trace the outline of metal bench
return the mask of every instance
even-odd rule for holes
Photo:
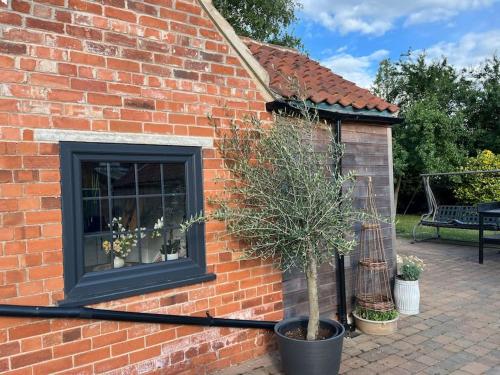
[[[475,230],[479,229],[479,216],[476,206],[438,206],[435,214],[432,218],[428,217],[421,219],[421,225],[441,228],[471,229]],[[495,230],[499,229],[499,223],[497,218],[489,217],[485,217],[484,229],[489,230]]]
[[[440,238],[440,228],[468,229],[475,230],[479,230],[479,216],[477,206],[438,205],[436,200],[430,187],[429,179],[429,175],[423,175],[423,181],[429,208],[429,212],[423,215],[418,223],[413,227],[413,239],[417,242],[417,229],[421,226],[435,227],[437,234],[436,238]],[[500,217],[484,217],[483,229],[494,231],[500,230]]]

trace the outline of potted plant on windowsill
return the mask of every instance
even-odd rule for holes
[[[246,256],[271,261],[282,270],[299,269],[305,272],[309,304],[309,316],[283,320],[275,326],[284,370],[287,375],[303,374],[314,375],[337,374],[339,370],[344,332],[344,327],[336,321],[320,318],[318,291],[318,268],[322,263],[331,262],[336,252],[347,254],[354,248],[355,242],[352,238],[353,225],[361,216],[352,206],[353,176],[341,174],[340,162],[343,152],[342,146],[337,143],[330,127],[319,122],[316,114],[309,111],[303,103],[300,118],[277,116],[272,126],[264,126],[254,118],[239,126],[233,123],[229,130],[215,127],[220,138],[218,147],[230,176],[224,181],[227,190],[220,196],[212,199],[213,215],[197,215],[182,225],[184,231],[197,222],[214,218],[225,222],[228,234],[237,237],[245,243]],[[318,139],[322,140],[322,147],[318,147]]]
[[[179,257],[179,253],[181,245],[181,239],[174,239],[174,229],[170,227],[168,239],[166,244],[162,244],[160,248],[161,259],[162,261],[169,260],[177,260]],[[161,216],[154,225],[154,228],[151,235],[152,239],[159,238],[163,239],[164,231],[164,220]]]
[[[410,315],[415,315],[419,313],[419,304],[420,300],[419,281],[420,276],[425,266],[424,261],[415,256],[401,256],[397,255],[398,270],[398,274],[395,280],[394,295],[397,309],[401,314]]]
[[[173,229],[170,229],[169,234],[169,238],[166,245],[162,245],[161,250],[163,260],[169,260],[167,261],[173,260],[177,260],[179,256],[179,254],[181,243],[180,239],[173,239]]]

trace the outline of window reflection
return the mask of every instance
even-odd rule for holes
[[[82,195],[85,262],[85,271],[92,272],[156,262],[173,261],[188,257],[186,236],[180,231],[180,225],[186,218],[186,180],[184,163],[144,163],[94,161],[90,162],[82,162]]]

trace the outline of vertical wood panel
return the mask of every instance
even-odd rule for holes
[[[357,175],[357,182],[354,194],[354,203],[357,208],[364,208],[367,194],[367,178],[371,175],[376,197],[376,202],[379,213],[387,223],[383,223],[383,239],[391,276],[393,276],[395,264],[394,241],[394,230],[391,219],[394,214],[394,198],[392,168],[392,153],[391,132],[390,128],[370,125],[351,123],[344,123],[342,127],[342,141],[345,146],[345,152],[343,160],[343,169],[345,173],[352,171]],[[296,271],[284,275],[283,291],[284,297],[285,317],[301,315],[308,315],[307,294],[305,276],[301,273]],[[337,307],[337,293],[335,276],[334,259],[331,264],[323,264],[320,271],[320,311],[323,316],[336,317]],[[352,310],[357,263],[359,259],[359,251],[355,251],[346,257],[346,290],[348,302],[348,311]],[[324,138],[318,137],[318,147],[324,146]],[[360,229],[354,228],[357,236]]]

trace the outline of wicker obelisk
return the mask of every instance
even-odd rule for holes
[[[371,177],[368,178],[368,193],[365,208],[367,216],[361,227],[359,247],[360,253],[360,257],[358,270],[355,296],[357,306],[366,309],[377,311],[390,311],[394,309],[394,304],[390,288],[389,279],[388,266],[386,261],[383,241],[382,230],[378,213],[375,203],[375,197]]]

